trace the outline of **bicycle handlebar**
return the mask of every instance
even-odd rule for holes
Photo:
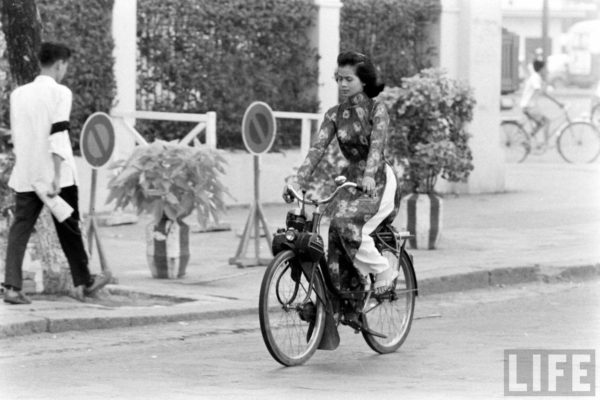
[[[312,200],[310,199],[304,199],[291,185],[286,185],[287,193],[291,194],[293,198],[304,204],[314,205],[315,206],[328,203],[334,199],[339,193],[342,189],[351,188],[356,188],[360,190],[362,189],[357,183],[351,182],[345,182],[336,188],[336,189],[330,196],[323,199]]]

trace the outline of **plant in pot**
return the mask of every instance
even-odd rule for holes
[[[403,79],[401,87],[392,92],[393,99],[383,99],[390,107],[390,136],[388,154],[395,163],[403,169],[403,197],[401,214],[406,223],[406,227],[415,237],[410,241],[411,247],[434,249],[441,229],[443,199],[435,192],[435,186],[439,177],[451,182],[465,182],[473,168],[472,153],[468,143],[470,135],[466,129],[468,122],[472,120],[475,100],[471,89],[459,81],[447,77],[443,71],[431,68],[423,70],[414,76]]]
[[[184,276],[189,258],[189,226],[182,220],[196,210],[199,223],[205,223],[210,217],[218,221],[218,215],[225,210],[224,197],[228,192],[220,180],[220,174],[223,174],[225,161],[217,152],[199,147],[191,147],[158,140],[148,145],[138,146],[128,159],[114,163],[112,168],[120,168],[119,173],[109,181],[109,195],[106,202],[115,201],[116,208],[123,208],[132,203],[139,213],[146,212],[153,216],[153,221],[146,227],[147,257],[153,278],[180,278]]]

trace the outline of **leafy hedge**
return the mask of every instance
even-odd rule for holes
[[[79,138],[81,129],[85,121],[92,113],[100,111],[109,112],[115,96],[115,83],[113,69],[114,64],[113,51],[114,46],[111,27],[112,23],[112,12],[114,0],[76,1],[69,0],[36,0],[42,22],[42,40],[47,41],[54,41],[63,42],[74,51],[64,83],[73,91],[73,106],[71,116],[71,138],[74,149],[79,149]]]
[[[388,153],[394,161],[404,167],[404,192],[432,193],[435,189],[435,183],[440,176],[450,182],[466,182],[473,168],[472,153],[469,144],[470,135],[466,125],[472,120],[475,101],[472,88],[460,81],[450,78],[441,69],[424,69],[412,77],[403,79],[403,84],[397,92],[397,97],[390,108],[391,127]]]
[[[70,47],[74,51],[64,83],[73,91],[73,104],[71,116],[71,138],[74,149],[79,150],[79,138],[81,129],[86,119],[93,113],[98,111],[109,112],[115,95],[115,84],[113,70],[114,60],[112,54],[114,47],[111,28],[113,0],[100,0],[81,2],[70,0],[37,0],[36,2],[42,23],[42,40],[61,42]],[[1,92],[3,104],[8,104],[8,99],[10,84],[6,81]],[[2,107],[2,118],[4,125],[8,126],[8,107]]]
[[[380,69],[381,75],[387,86],[400,86],[402,78],[412,76],[421,70],[432,66],[431,58],[437,50],[427,42],[427,30],[429,25],[433,23],[439,18],[441,11],[441,0],[342,0],[343,6],[341,10],[340,31],[340,46],[342,50],[352,50],[359,51],[369,56]]]
[[[138,0],[138,109],[177,112],[199,112],[216,111],[219,147],[242,148],[240,125],[243,112],[252,100],[263,100],[277,110],[315,112],[318,105],[313,89],[317,81],[317,54],[305,34],[313,22],[316,9],[311,0]],[[109,111],[113,101],[115,88],[113,69],[111,23],[113,0],[98,0],[91,2],[78,2],[71,0],[37,0],[43,26],[43,39],[67,42],[76,51],[65,83],[73,89],[72,138],[76,149],[81,128],[87,116],[96,111]],[[430,57],[435,50],[426,44],[426,26],[440,15],[440,0],[342,0],[340,32],[342,50],[353,49],[369,54],[380,68],[387,85],[399,86],[402,78],[431,65]],[[138,128],[148,139],[161,138],[167,140],[182,136],[191,127],[178,123],[138,121]],[[299,121],[285,121],[280,131],[295,133],[278,136],[276,146],[299,143]]]
[[[138,108],[144,110],[204,113],[208,111],[217,111],[218,147],[243,148],[240,130],[243,113],[250,103],[257,100],[267,102],[274,110],[314,112],[318,106],[315,92],[306,91],[317,83],[316,50],[312,48],[305,32],[312,25],[315,7],[310,0],[138,0]],[[178,123],[146,121],[137,124],[141,133],[151,140],[156,137],[168,140],[183,136],[189,128]],[[278,143],[293,141],[291,137],[278,137]]]
[[[427,43],[427,29],[438,19],[441,12],[440,0],[342,0],[340,27],[340,47],[342,51],[351,50],[362,52],[370,57],[378,68],[382,79],[386,84],[386,91],[379,96],[390,109],[393,103],[385,101],[385,97],[391,88],[402,86],[403,79],[414,75],[424,68],[431,66],[436,49]],[[346,161],[335,142],[329,148],[319,167],[309,181],[311,192],[328,193],[335,188],[333,178],[338,175]],[[403,122],[397,118],[391,121],[390,132],[398,131]],[[394,149],[390,149],[387,156],[396,156]]]

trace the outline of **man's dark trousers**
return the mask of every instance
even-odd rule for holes
[[[22,289],[22,264],[27,244],[44,204],[33,190],[32,192],[17,192],[14,221],[11,226],[9,232],[4,285],[12,287],[18,290]],[[88,285],[91,280],[88,264],[88,259],[79,225],[78,198],[78,190],[77,185],[62,188],[59,194],[74,210],[72,215],[61,224],[52,216],[59,241],[67,259],[75,286]]]

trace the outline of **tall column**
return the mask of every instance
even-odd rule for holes
[[[116,94],[114,106],[110,113],[128,113],[136,111],[136,65],[137,43],[137,0],[115,0],[113,8],[112,31],[114,42],[114,48],[113,55],[115,60],[114,73],[116,84]],[[134,140],[127,129],[122,125],[123,121],[132,126],[135,124],[135,119],[129,118],[124,120],[115,119],[116,146],[115,151],[115,158],[123,158],[128,156],[135,145]]]
[[[337,65],[336,58],[340,50],[340,36],[339,32],[340,18],[340,11],[342,4],[340,0],[314,0],[314,4],[318,7],[316,25],[312,33],[312,40],[318,50],[319,59],[318,64],[318,83],[317,94],[319,102],[319,112],[323,112],[334,105],[338,103],[338,95],[337,86],[333,78],[334,72]]]
[[[113,21],[112,32],[114,40],[114,50],[113,55],[115,60],[114,71],[117,89],[114,111],[129,112],[135,111],[136,103],[136,58],[137,0],[115,0],[113,10]]]
[[[450,185],[442,180],[438,189],[443,192],[448,191],[479,193],[504,191],[505,181],[505,168],[503,152],[500,143],[500,118],[501,50],[501,27],[502,19],[500,2],[475,0],[442,0],[442,14],[438,25],[431,34],[439,50],[439,67],[446,70],[449,76],[463,81],[473,88],[476,101],[473,120],[466,129],[471,133],[470,144],[474,159],[474,168],[467,184]]]

